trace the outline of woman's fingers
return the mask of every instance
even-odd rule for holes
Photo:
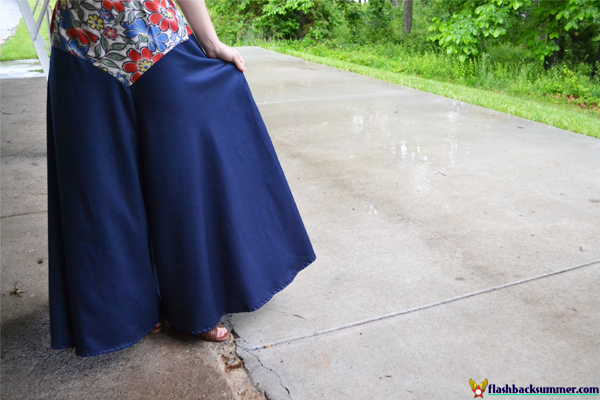
[[[231,47],[221,43],[216,54],[216,58],[218,58],[228,62],[232,62],[242,72],[246,70],[244,61],[238,51]]]
[[[236,51],[234,49],[235,54],[232,61],[239,70],[243,72],[244,71],[246,70],[244,63],[244,61],[240,54]]]
[[[238,69],[243,72],[244,70],[245,72],[245,68],[244,66],[238,57],[235,57],[232,62],[233,62]]]

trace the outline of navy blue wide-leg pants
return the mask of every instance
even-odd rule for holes
[[[162,312],[172,327],[180,332],[200,333],[214,328],[224,314],[256,310],[292,281],[298,272],[315,260],[315,255],[268,134],[244,76],[232,63],[207,58],[192,34],[189,40],[176,46],[128,88],[106,72],[63,50],[52,48],[48,93],[48,128],[47,132],[50,314],[52,349],[75,347],[78,355],[90,356],[118,350],[135,343],[155,326]]]

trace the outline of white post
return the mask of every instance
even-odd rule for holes
[[[49,7],[50,0],[45,0],[40,11],[37,22],[27,0],[18,0],[19,5],[30,36],[32,40],[41,65],[45,75],[48,77],[49,69],[49,59],[48,52],[50,49],[50,45],[44,41],[43,37],[39,33],[43,19],[46,18],[49,29],[50,26]]]

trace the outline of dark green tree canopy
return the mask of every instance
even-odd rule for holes
[[[458,55],[461,59],[480,54],[488,43],[494,40],[526,45],[530,55],[542,59],[552,56],[556,52],[564,51],[567,46],[577,47],[590,55],[594,53],[594,43],[600,40],[600,0],[594,0],[447,0],[434,3],[437,11],[430,27],[430,39],[435,41],[449,53]]]
[[[400,2],[397,8],[392,0],[371,0],[367,3],[350,0],[206,0],[212,10],[220,36],[231,42],[238,42],[240,38],[308,40],[316,42],[333,38],[340,39],[340,30],[346,32],[345,40],[357,44],[410,41],[421,48],[427,48],[426,41],[449,54],[457,57],[462,61],[486,53],[490,47],[501,45],[518,46],[524,55],[531,59],[544,60],[545,67],[550,67],[563,60],[592,64],[595,72],[595,59],[600,63],[600,0],[415,0],[411,2]],[[417,24],[417,33],[409,31],[413,23]],[[416,7],[413,16],[413,3]]]

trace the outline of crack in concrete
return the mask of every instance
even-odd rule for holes
[[[600,263],[600,259],[589,262],[564,269],[535,276],[517,281],[457,296],[425,305],[386,314],[354,322],[324,330],[313,332],[313,333],[276,341],[267,344],[259,345],[247,348],[241,348],[250,353],[255,350],[315,337],[330,333],[339,331],[370,323],[398,316],[416,312],[435,307],[472,297],[526,283],[548,277],[568,272],[585,267]]]
[[[247,353],[255,357],[258,362],[262,368],[271,372],[276,375],[282,388],[284,388],[288,394],[288,395],[291,400],[291,395],[290,391],[283,383],[281,376],[277,372],[272,369],[265,366],[257,355],[252,352],[247,350],[244,346],[237,346],[237,339],[245,343],[243,344],[249,343],[237,333],[231,321],[231,316],[226,316],[224,321],[230,331],[234,336],[236,340],[234,342],[236,346],[243,350]],[[250,372],[246,367],[246,363],[243,358],[239,353],[238,355],[242,361],[244,369],[245,369],[249,377],[253,375]],[[262,393],[270,400],[266,393]]]
[[[252,355],[253,356],[254,356],[261,366],[263,368],[273,373],[278,377],[280,384],[286,391],[291,400],[291,395],[290,391],[283,383],[281,376],[274,370],[265,366],[262,362],[258,356],[250,351],[247,351],[247,353]],[[266,395],[268,399],[268,397],[265,392],[265,397]]]

